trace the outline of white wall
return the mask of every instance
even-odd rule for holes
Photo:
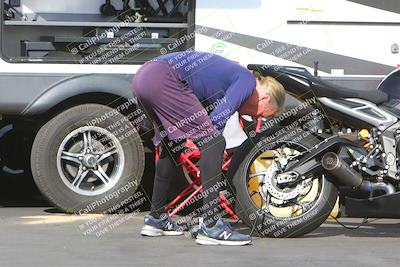
[[[315,25],[287,24],[287,20],[320,20],[335,21],[400,22],[400,14],[374,8],[343,0],[252,0],[246,1],[230,0],[198,0],[196,15],[196,24],[203,26],[234,32],[301,46],[393,66],[400,64],[400,54],[392,54],[391,45],[395,43],[400,44],[400,26],[371,26]],[[259,52],[241,48],[226,42],[226,50],[232,60],[238,61],[242,64],[271,62],[271,64],[295,64],[281,60]],[[205,51],[209,51],[214,44],[222,42],[199,35],[196,38],[196,49]]]

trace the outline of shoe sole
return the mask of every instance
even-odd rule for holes
[[[236,246],[242,246],[251,243],[251,240],[242,241],[238,241],[220,240],[214,239],[207,237],[203,235],[198,235],[195,242],[201,245],[217,245]]]
[[[176,236],[183,235],[183,232],[179,231],[164,231],[159,229],[152,226],[144,225],[141,231],[141,235],[146,236],[152,237],[163,236]]]

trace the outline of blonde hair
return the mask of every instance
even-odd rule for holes
[[[268,89],[268,94],[272,97],[275,102],[277,108],[277,112],[276,115],[280,114],[284,111],[284,107],[286,95],[283,85],[274,78],[270,76],[264,76],[260,73],[256,71],[253,71],[253,74],[262,86],[263,86]]]

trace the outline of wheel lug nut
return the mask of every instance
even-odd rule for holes
[[[88,150],[85,152],[90,153],[90,149],[86,149]]]
[[[83,170],[86,170],[86,167],[83,167]]]
[[[78,157],[79,160],[82,160],[84,158],[82,157]]]

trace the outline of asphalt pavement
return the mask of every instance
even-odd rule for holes
[[[0,207],[0,266],[75,266],[210,266],[293,266],[297,267],[322,266],[399,266],[400,258],[398,250],[400,243],[400,220],[381,219],[367,224],[356,230],[347,230],[333,221],[328,221],[315,231],[301,238],[289,239],[254,238],[252,245],[241,247],[203,246],[198,245],[188,236],[148,238],[139,235],[145,213],[133,213],[122,215],[90,215],[80,216],[58,213],[50,207],[26,207]],[[344,224],[354,227],[363,220],[359,219],[342,218]],[[237,223],[236,227],[246,231],[243,225]]]

